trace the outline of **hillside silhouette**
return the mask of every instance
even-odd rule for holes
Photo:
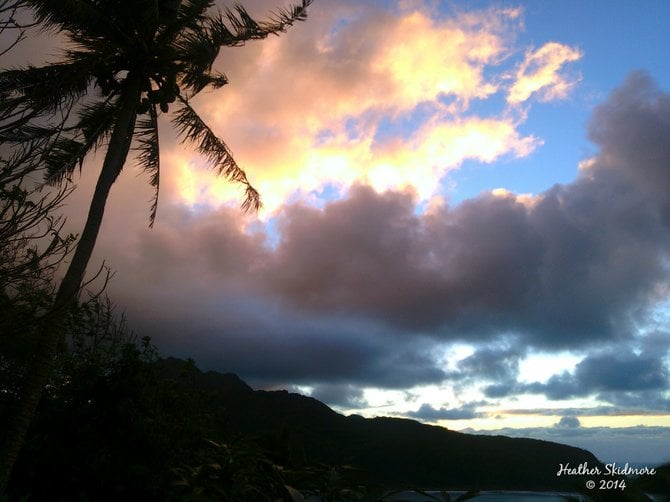
[[[203,390],[208,393],[209,406],[218,414],[219,423],[227,432],[253,438],[266,447],[281,465],[310,465],[347,466],[356,470],[364,480],[394,488],[415,487],[425,489],[575,490],[584,484],[585,478],[574,476],[556,476],[560,464],[570,463],[574,467],[585,462],[590,466],[602,465],[593,454],[585,450],[557,443],[532,439],[466,434],[401,418],[348,416],[340,415],[316,399],[285,391],[254,390],[236,375],[213,372],[202,372],[193,366],[185,373],[183,361],[169,357],[156,363],[164,378],[177,378],[183,387]]]

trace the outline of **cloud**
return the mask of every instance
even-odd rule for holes
[[[623,391],[661,389],[666,388],[668,383],[668,371],[659,359],[634,355],[606,354],[588,357],[577,365],[575,376],[581,384],[587,388],[608,391]]]
[[[423,101],[431,101],[442,95],[453,95],[462,100],[485,98],[498,90],[495,85],[486,81],[483,74],[484,66],[494,62],[507,50],[503,35],[489,19],[494,16],[509,17],[507,11],[495,11],[479,12],[479,20],[472,14],[468,23],[458,23],[462,18],[436,21],[423,12],[414,11],[398,18],[396,22],[389,26],[378,39],[380,47],[373,62],[373,71],[384,74],[392,84],[392,96],[391,103],[410,108]]]
[[[336,311],[373,317],[401,329],[422,330],[466,326],[472,316],[479,315],[478,328],[485,327],[499,313],[504,315],[523,305],[524,290],[515,276],[525,272],[524,268],[536,260],[537,246],[528,245],[536,236],[524,221],[526,217],[524,207],[508,199],[485,197],[466,203],[452,211],[446,207],[424,216],[414,214],[414,200],[411,194],[392,192],[378,194],[367,187],[353,187],[348,198],[328,205],[322,210],[301,206],[291,206],[280,218],[281,239],[276,251],[268,282],[278,296],[291,305],[316,311]]]
[[[567,371],[553,376],[545,383],[522,383],[509,380],[500,384],[494,384],[484,388],[485,396],[490,397],[500,397],[525,393],[544,394],[548,399],[559,400],[596,395],[600,401],[610,403],[617,408],[668,411],[670,401],[664,395],[669,382],[670,372],[664,360],[667,352],[653,354],[639,354],[631,353],[628,344],[621,344],[614,349],[588,355],[578,363],[572,372]]]
[[[162,195],[155,229],[147,231],[150,190],[125,172],[114,187],[91,270],[104,258],[118,273],[108,289],[140,333],[151,335],[165,352],[201,357],[204,366],[235,371],[258,382],[319,383],[406,388],[420,384],[487,379],[486,395],[497,398],[529,390],[516,383],[520,353],[506,348],[504,340],[532,348],[587,350],[629,339],[667,295],[670,210],[667,161],[670,156],[670,101],[644,73],[635,73],[594,112],[588,134],[598,149],[573,183],[555,186],[531,198],[497,189],[453,206],[434,196],[445,174],[469,158],[490,164],[508,156],[527,157],[543,140],[521,131],[524,117],[512,117],[503,98],[485,114],[476,114],[472,103],[507,97],[513,102],[562,97],[573,81],[565,70],[581,56],[579,50],[553,42],[526,53],[512,79],[505,79],[518,51],[515,39],[523,24],[521,11],[480,10],[435,17],[413,8],[390,10],[365,3],[347,1],[314,5],[309,19],[280,37],[221,52],[221,66],[232,82],[218,93],[204,94],[192,103],[227,142],[264,195],[270,211],[259,221],[224,204],[239,199],[238,189],[210,176],[208,166],[168,134],[162,138]],[[576,373],[557,376],[533,388],[552,397],[578,395],[587,390],[622,402],[651,391],[659,408],[666,405],[659,387],[668,377],[664,361],[646,352],[628,357],[612,355],[614,364],[594,356],[584,360]],[[68,203],[69,223],[78,230],[100,158],[86,166],[78,189]],[[479,348],[454,371],[445,371],[434,347],[458,341]],[[248,7],[262,18],[268,2],[253,2]],[[403,50],[416,56],[404,62]]]
[[[352,385],[320,384],[313,389],[310,396],[330,406],[334,406],[343,409],[358,409],[367,407],[368,404],[364,397],[363,390]]]
[[[661,95],[652,93],[654,101],[641,102],[639,85],[650,86],[650,82],[633,77],[596,113],[592,131],[603,129],[598,119],[615,110],[618,116],[606,116],[613,135],[599,135],[601,152],[586,173],[571,184],[554,186],[529,205],[512,196],[485,194],[456,206],[436,205],[428,213],[416,215],[411,192],[376,193],[366,186],[353,187],[348,197],[318,209],[300,205],[289,206],[278,218],[282,234],[267,281],[273,291],[289,305],[314,311],[337,311],[384,321],[398,329],[429,331],[444,339],[477,340],[495,333],[512,333],[537,347],[578,347],[626,337],[634,327],[635,317],[656,305],[656,291],[669,280],[665,264],[668,235],[664,214],[668,209],[668,195],[654,188],[667,185],[668,173],[658,168],[659,159],[668,158],[668,148],[658,131],[669,112]],[[633,126],[637,140],[617,141],[618,128],[626,130]],[[619,152],[622,143],[629,149]]]
[[[583,51],[554,41],[526,51],[515,40],[523,28],[523,11],[487,9],[432,16],[419,1],[393,11],[370,2],[314,2],[308,19],[280,37],[222,52],[218,64],[232,82],[219,92],[199,95],[192,104],[229,146],[263,196],[267,208],[259,219],[230,208],[240,202],[240,189],[212,176],[211,169],[161,123],[161,197],[156,227],[147,231],[150,189],[130,164],[114,186],[91,271],[104,259],[117,273],[107,290],[139,335],[150,335],[162,354],[195,358],[202,368],[235,372],[257,388],[310,386],[313,397],[347,410],[368,407],[363,389],[400,389],[415,395],[409,417],[429,421],[491,418],[485,398],[507,405],[535,393],[547,408],[503,410],[504,415],[551,415],[557,423],[544,429],[504,429],[493,433],[546,439],[588,448],[605,461],[640,462],[667,460],[670,428],[593,428],[583,425],[595,417],[670,413],[667,317],[670,207],[670,98],[643,72],[634,73],[593,112],[587,131],[596,151],[581,163],[577,179],[528,196],[500,188],[454,205],[438,196],[447,174],[469,160],[490,164],[530,156],[544,141],[526,128],[531,103],[567,98],[580,77],[575,69]],[[536,350],[549,354],[565,350],[584,358],[572,368],[540,382],[518,381],[521,360]],[[100,163],[99,156],[86,164],[77,190],[68,201],[68,225],[78,232]],[[441,357],[451,343],[466,343],[474,352],[455,361]],[[261,19],[276,5],[273,0],[244,2]],[[421,386],[453,391],[454,401],[428,399]],[[51,41],[27,40],[40,56]],[[616,456],[621,446],[632,452],[627,459]]]
[[[603,392],[598,396],[602,401],[611,402],[615,406],[625,410],[637,411],[639,413],[645,413],[649,412],[653,413],[666,414],[670,413],[670,398],[667,393],[665,388],[660,389],[644,390],[613,391]]]
[[[482,390],[484,394],[487,398],[500,398],[512,395],[518,392],[519,385],[514,381],[508,381],[506,382],[493,384],[485,386]]]
[[[532,95],[537,94],[540,101],[548,101],[565,98],[571,89],[579,79],[578,77],[571,77],[560,71],[566,63],[577,61],[582,57],[582,53],[577,49],[555,42],[549,42],[536,50],[527,52],[524,60],[517,70],[514,83],[508,91],[507,101],[511,104],[518,104],[528,100]]]
[[[419,341],[411,346],[388,341],[380,328],[373,323],[332,314],[318,315],[297,315],[295,311],[282,309],[266,292],[264,277],[266,263],[270,262],[273,252],[263,232],[249,232],[234,210],[225,208],[201,214],[175,207],[167,207],[162,214],[171,220],[171,225],[156,225],[153,230],[137,234],[131,245],[119,247],[108,241],[109,260],[123,271],[109,286],[109,294],[124,307],[129,321],[138,332],[152,337],[163,353],[194,358],[205,368],[232,370],[257,385],[369,382],[373,386],[399,388],[413,382],[417,385],[442,381],[445,375],[432,358],[429,345]]]
[[[499,410],[506,415],[515,415],[522,416],[526,415],[543,416],[550,416],[554,417],[559,416],[578,417],[638,417],[642,415],[658,415],[662,410],[651,407],[647,409],[639,408],[625,408],[605,404],[596,406],[580,407],[557,407],[545,408],[541,407],[527,408],[519,408]],[[555,405],[561,403],[551,403]]]
[[[623,466],[626,462],[643,464],[651,468],[662,464],[670,460],[667,450],[667,445],[670,440],[670,427],[637,426],[616,428],[606,427],[579,427],[516,428],[507,428],[492,430],[483,430],[465,429],[464,432],[492,435],[504,435],[512,437],[522,437],[538,439],[562,443],[585,449],[594,453],[599,460],[606,463],[617,462]]]
[[[309,22],[298,25],[283,36],[221,53],[220,65],[231,81],[221,92],[199,96],[193,103],[213,128],[227,143],[264,197],[266,215],[271,215],[289,200],[305,199],[331,185],[345,192],[353,183],[366,183],[378,190],[412,188],[424,201],[436,193],[445,174],[470,158],[489,163],[507,156],[525,157],[541,144],[541,139],[519,132],[523,119],[494,104],[484,116],[470,113],[471,102],[484,101],[505,90],[504,65],[515,50],[514,37],[522,28],[520,11],[511,9],[492,9],[456,12],[451,16],[432,16],[423,9],[385,9],[369,3],[340,2],[326,7],[316,4],[311,8]],[[239,192],[204,170],[191,171],[187,178],[183,172],[181,201],[193,204],[195,198],[214,207],[239,198]],[[390,122],[411,120],[419,112],[423,123],[407,138],[400,135],[384,136],[384,126]],[[255,7],[261,17],[264,9]]]
[[[519,373],[519,363],[523,356],[520,350],[511,348],[503,345],[492,345],[479,348],[471,355],[461,360],[456,363],[456,371],[450,374],[450,378],[460,381],[468,380],[475,381],[496,381],[495,387],[503,386],[515,381]],[[495,397],[495,391],[493,394],[487,397]]]
[[[529,393],[545,394],[549,399],[556,400],[566,399],[577,396],[586,396],[594,393],[594,389],[583,388],[579,386],[579,381],[566,371],[561,374],[552,376],[546,384],[535,383],[519,386],[514,386],[510,391],[514,393],[520,393],[524,392]]]
[[[555,425],[554,427],[561,428],[571,428],[569,429],[580,428],[581,424],[578,418],[573,416],[563,416]]]
[[[425,403],[420,406],[418,410],[406,413],[403,415],[430,422],[435,422],[441,420],[466,420],[480,417],[486,414],[476,411],[476,407],[483,403],[470,403],[458,408],[446,408],[442,407],[437,409],[429,404]]]
[[[670,101],[645,75],[635,74],[594,112],[589,132],[600,150],[572,184],[556,185],[529,202],[509,193],[484,194],[455,206],[434,200],[425,211],[417,211],[418,196],[412,190],[379,192],[360,183],[341,193],[341,198],[314,207],[302,201],[282,206],[269,227],[231,208],[188,208],[168,201],[160,207],[160,219],[152,231],[145,230],[148,192],[116,186],[109,212],[97,251],[119,272],[110,286],[111,296],[124,307],[138,332],[150,334],[165,351],[202,357],[208,368],[220,368],[266,382],[358,384],[394,388],[479,377],[491,380],[485,394],[492,398],[533,391],[558,399],[580,395],[656,391],[668,380],[660,333],[630,336],[654,315],[668,288],[667,252],[669,248],[670,197],[665,189],[670,174],[658,164],[669,157]],[[518,385],[515,380],[522,351],[509,350],[512,342],[516,347],[579,350],[601,349],[581,362],[575,372],[557,375],[545,383]],[[460,341],[479,347],[454,370],[446,371],[433,350],[436,345]],[[601,347],[628,347],[639,345],[639,355],[603,351]]]

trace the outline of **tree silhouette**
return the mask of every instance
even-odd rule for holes
[[[217,137],[191,106],[190,100],[205,88],[219,88],[228,83],[226,76],[212,69],[221,46],[233,47],[282,32],[297,21],[305,18],[309,0],[275,12],[268,21],[256,22],[243,7],[212,12],[214,0],[24,0],[38,23],[65,36],[68,42],[60,61],[40,67],[30,66],[0,72],[0,143],[17,148],[20,155],[22,145],[41,145],[39,162],[46,170],[46,181],[53,184],[63,184],[91,152],[106,145],[104,161],[91,202],[87,219],[71,261],[56,293],[52,307],[42,322],[39,349],[34,356],[28,381],[22,395],[20,405],[6,433],[0,473],[0,493],[4,489],[48,377],[58,342],[62,337],[65,312],[76,301],[101,224],[108,194],[124,165],[134,140],[138,150],[137,160],[150,177],[155,193],[150,219],[152,225],[156,214],[160,175],[158,116],[172,112],[172,123],[183,140],[194,144],[197,151],[207,157],[219,174],[245,186],[244,210],[257,209],[260,205],[259,195],[235,161],[225,143]]]
[[[6,39],[3,44],[0,44],[0,56],[3,56],[13,49],[19,43],[26,38],[26,30],[31,27],[33,23],[20,21],[17,17],[17,13],[24,7],[25,0],[0,0],[0,33],[9,32],[10,34]]]

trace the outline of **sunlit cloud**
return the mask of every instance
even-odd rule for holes
[[[535,381],[546,382],[550,377],[561,373],[565,371],[574,371],[575,366],[584,358],[568,352],[558,352],[556,353],[537,353],[529,354],[525,359],[520,362],[519,373],[519,381],[528,383]]]
[[[448,22],[441,26],[421,12],[414,12],[399,19],[392,28],[386,31],[386,39],[372,63],[375,72],[383,75],[392,82],[393,102],[396,106],[410,108],[423,101],[433,100],[442,95],[452,95],[466,101],[472,98],[485,98],[497,90],[496,85],[485,80],[483,73],[485,65],[495,61],[505,49],[504,40],[488,26],[489,30],[477,32],[461,28],[455,23]]]
[[[595,163],[595,158],[591,157],[589,158],[583,159],[583,160],[579,162],[578,167],[580,171],[584,171],[592,167]]]
[[[408,5],[396,12],[345,3],[328,11],[316,7],[304,27],[258,45],[251,44],[235,53],[223,51],[221,65],[232,82],[219,93],[206,94],[194,105],[227,143],[262,195],[265,209],[261,216],[274,214],[284,204],[297,198],[309,202],[328,185],[343,192],[357,182],[367,184],[379,192],[391,189],[410,189],[424,202],[436,195],[446,174],[469,159],[489,164],[505,156],[526,157],[543,143],[541,138],[519,132],[526,117],[522,114],[508,114],[503,100],[493,98],[506,92],[509,59],[514,52],[515,35],[523,28],[521,9],[488,9],[432,18],[426,10],[418,10]],[[529,55],[520,72],[521,78],[541,82],[537,84],[544,96],[559,95],[562,89],[558,71],[576,53],[568,47],[550,44]],[[239,192],[203,169],[187,174],[178,168],[183,203],[192,204],[196,197],[200,203],[215,207],[239,199]],[[385,124],[412,121],[410,128],[400,126],[379,136]],[[490,101],[485,111],[471,112],[472,103]]]
[[[493,196],[501,198],[508,198],[513,200],[525,206],[526,208],[531,209],[540,201],[542,200],[542,196],[529,193],[524,193],[516,194],[503,187],[499,187],[494,189],[490,192]]]
[[[548,101],[565,98],[571,89],[579,79],[561,71],[566,63],[577,61],[582,57],[582,53],[577,49],[555,42],[548,42],[537,50],[527,52],[524,60],[519,67],[516,73],[516,79],[509,91],[507,99],[510,104],[517,104],[527,100],[535,93],[540,101]]]

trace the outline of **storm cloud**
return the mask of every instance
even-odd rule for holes
[[[647,407],[653,406],[654,400],[650,399],[650,392],[664,392],[670,383],[669,374],[663,360],[665,354],[649,355],[623,354],[619,351],[599,354],[589,355],[576,365],[574,372],[566,372],[553,376],[545,383],[535,383],[525,384],[519,383],[495,384],[485,388],[485,394],[489,397],[500,397],[507,395],[526,393],[545,394],[549,399],[560,400],[597,394],[601,400],[623,404],[623,397],[632,392],[637,396],[640,392],[646,395],[645,403]],[[625,406],[632,407],[630,401]],[[636,407],[643,403],[639,400]]]
[[[281,240],[265,273],[271,290],[287,306],[311,312],[335,312],[377,320],[396,332],[428,332],[440,339],[484,340],[497,334],[510,333],[533,347],[570,347],[587,346],[628,336],[636,316],[655,304],[655,293],[668,285],[667,253],[670,200],[668,191],[670,147],[669,101],[644,74],[635,74],[594,113],[589,134],[600,150],[574,183],[555,186],[530,201],[507,194],[486,193],[453,207],[444,204],[417,216],[411,193],[391,192],[379,194],[364,186],[353,187],[347,198],[320,209],[303,206],[288,207],[280,217]]]
[[[639,322],[649,316],[667,288],[670,211],[670,100],[645,73],[635,73],[593,112],[588,135],[599,149],[572,183],[554,186],[531,199],[507,193],[485,193],[455,206],[433,201],[424,212],[417,211],[417,196],[411,191],[377,192],[363,184],[353,186],[345,197],[318,208],[297,202],[282,209],[269,226],[254,226],[230,208],[200,213],[175,206],[162,209],[170,223],[141,234],[122,248],[105,247],[111,263],[120,270],[110,289],[116,301],[125,306],[132,322],[168,349],[199,356],[210,366],[280,381],[326,381],[388,386],[438,382],[450,376],[430,352],[431,343],[458,341],[489,344],[506,337],[518,347],[584,349],[629,339]],[[614,359],[622,372],[632,372],[626,384],[617,380],[617,372],[602,373],[609,361],[595,357],[583,362],[576,377],[557,377],[542,389],[549,396],[579,395],[578,383],[601,392],[662,385],[668,378],[659,360]],[[485,351],[462,363],[461,374],[475,371],[498,380],[488,395],[505,395],[518,363],[516,354],[507,360],[491,348],[491,363],[484,361]]]
[[[424,403],[415,411],[411,411],[405,414],[407,416],[418,419],[427,421],[450,420],[466,420],[480,417],[485,415],[484,413],[476,411],[477,406],[484,403],[469,403],[463,406],[456,408],[450,408],[440,407],[438,410],[429,404]]]

